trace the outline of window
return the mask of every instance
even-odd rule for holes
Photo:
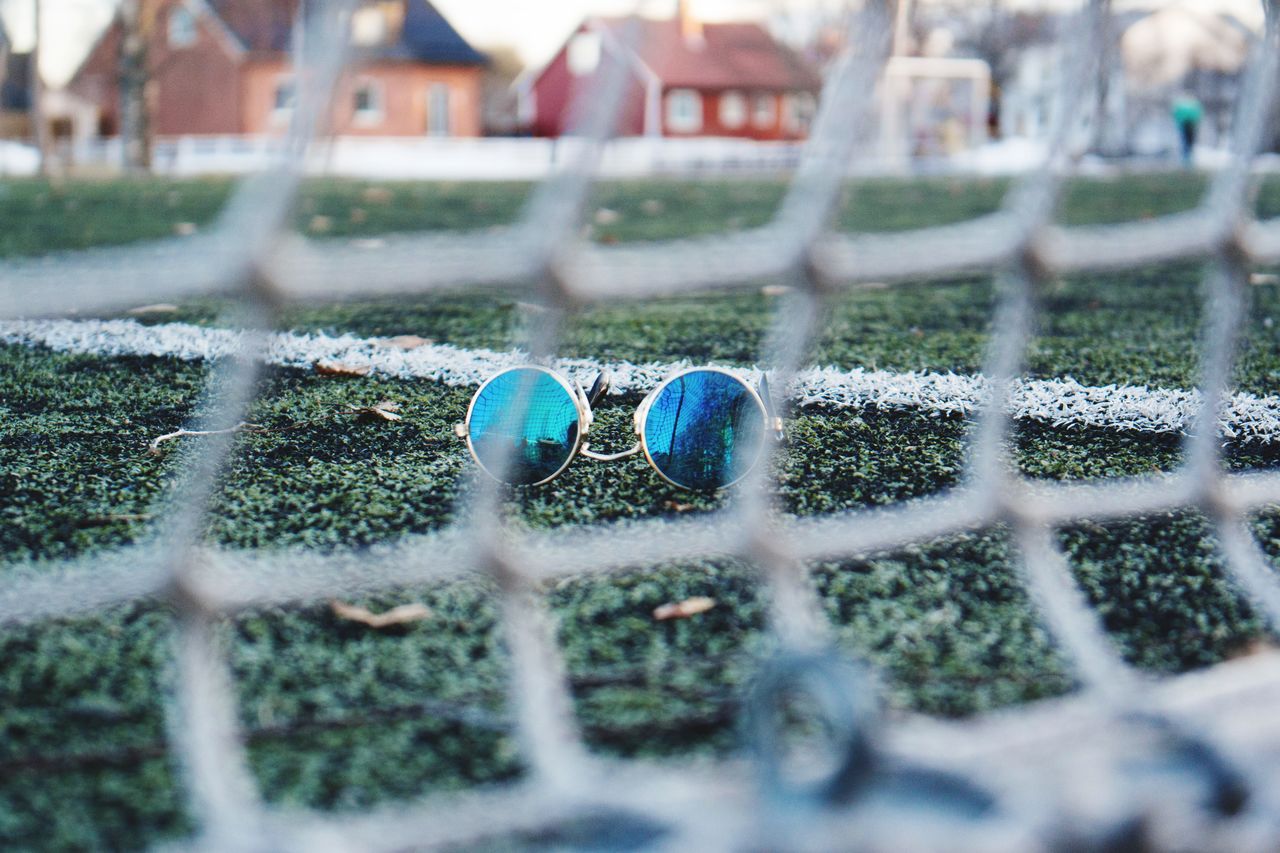
[[[354,117],[356,125],[367,126],[375,126],[381,123],[383,118],[383,104],[382,89],[376,82],[367,81],[357,85],[354,95]]]
[[[167,35],[168,43],[171,48],[184,48],[192,45],[197,41],[198,35],[195,17],[191,11],[184,6],[180,5],[172,9],[167,19]]]
[[[747,113],[747,104],[745,96],[739,91],[727,91],[721,94],[719,101],[719,119],[722,126],[728,129],[735,129],[740,128],[746,123]]]
[[[752,108],[753,122],[757,128],[768,128],[773,127],[776,121],[776,97],[771,93],[762,93],[754,96]]]
[[[277,82],[273,97],[272,109],[273,117],[286,118],[296,105],[296,87],[294,81],[290,78],[281,78]]]
[[[702,100],[700,94],[696,91],[688,89],[678,89],[668,92],[666,99],[666,120],[668,129],[675,132],[684,133],[698,132],[702,127]]]
[[[589,32],[583,32],[575,35],[570,42],[567,51],[567,62],[570,72],[577,76],[587,75],[593,73],[599,65],[601,54],[601,37],[599,33]]]
[[[359,9],[353,12],[351,20],[351,39],[354,44],[361,47],[370,47],[382,44],[387,40],[387,22],[385,14],[380,7],[374,6]]]
[[[434,83],[429,87],[427,101],[427,135],[432,136],[442,137],[451,135],[450,106],[450,90],[448,85],[441,83]]]
[[[806,91],[786,94],[783,99],[783,121],[785,129],[790,133],[799,134],[807,133],[811,124],[816,111],[816,102],[814,96]]]

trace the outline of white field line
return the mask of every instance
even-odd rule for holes
[[[386,339],[314,334],[277,333],[269,336],[264,359],[271,365],[309,369],[318,359],[369,367],[373,372],[403,378],[421,378],[452,386],[475,386],[501,368],[524,363],[525,354],[429,343],[406,350],[389,344]],[[1119,385],[1085,386],[1069,378],[1021,381],[1011,396],[1010,410],[1013,417],[1047,422],[1056,426],[1078,425],[1152,433],[1178,433],[1192,422],[1199,398],[1196,391]],[[44,346],[58,351],[110,356],[165,356],[191,361],[233,356],[241,348],[242,332],[177,323],[146,326],[132,320],[20,320],[0,323],[0,343]],[[821,367],[802,371],[790,391],[797,405],[842,408],[920,409],[937,415],[970,413],[980,404],[986,381],[981,377],[950,373],[885,371]],[[1236,441],[1270,443],[1280,439],[1280,397],[1242,394],[1231,396],[1221,419],[1222,436]],[[613,374],[613,394],[644,392],[687,363],[606,363],[583,359],[561,359],[556,366],[587,384],[601,368]],[[753,381],[757,372],[748,368],[727,368]]]

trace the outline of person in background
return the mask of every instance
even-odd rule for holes
[[[1182,149],[1182,157],[1184,165],[1190,165],[1192,161],[1192,155],[1196,143],[1199,125],[1203,115],[1203,109],[1201,104],[1192,94],[1184,93],[1174,100],[1172,107],[1173,118],[1179,132]]]

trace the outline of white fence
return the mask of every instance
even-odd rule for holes
[[[482,138],[460,139],[339,137],[314,144],[308,149],[306,172],[374,179],[499,180],[537,180],[547,177],[569,160],[580,143],[575,139],[513,138]],[[610,178],[668,174],[715,174],[784,172],[798,165],[802,144],[717,138],[679,139],[623,138],[607,144],[600,172]],[[187,136],[157,140],[153,150],[153,164],[156,174],[178,176],[255,173],[267,167],[282,140],[263,136]],[[123,161],[120,139],[107,139],[74,146],[68,153],[72,167],[118,168]]]

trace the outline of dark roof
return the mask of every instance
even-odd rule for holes
[[[685,38],[678,20],[635,19],[638,32],[631,31],[631,19],[601,19],[621,39],[637,39],[637,56],[668,86],[707,89],[751,88],[777,90],[817,90],[822,85],[818,75],[801,57],[770,35],[761,25],[753,23],[707,23],[701,25],[701,38]]]
[[[486,55],[474,49],[452,26],[428,0],[407,0],[406,16],[401,41],[417,60],[450,64],[483,64],[488,62]]]
[[[404,23],[400,36],[395,42],[359,52],[363,58],[405,60],[437,64],[484,64],[488,59],[466,42],[428,0],[402,0],[405,5]],[[257,53],[279,54],[289,51],[294,20],[299,8],[306,8],[308,0],[208,0],[210,6],[247,50]]]

